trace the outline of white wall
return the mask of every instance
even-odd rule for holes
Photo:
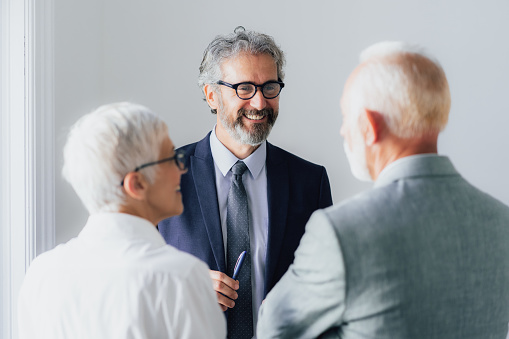
[[[170,135],[176,145],[183,145],[201,139],[213,126],[215,119],[202,100],[196,81],[203,51],[216,34],[229,33],[238,25],[272,35],[286,53],[287,61],[285,87],[281,96],[279,117],[269,141],[314,162],[325,165],[329,173],[335,203],[371,186],[358,182],[351,176],[339,134],[340,120],[339,100],[345,80],[356,64],[359,52],[370,44],[383,40],[402,40],[421,44],[440,60],[449,79],[453,103],[448,127],[440,138],[439,152],[449,156],[462,174],[477,186],[509,205],[509,184],[507,174],[509,141],[505,136],[505,127],[509,125],[509,102],[505,100],[509,92],[509,2],[505,0],[495,1],[436,0],[420,1],[398,0],[332,1],[273,1],[263,0],[252,2],[195,0],[191,1],[91,0],[56,0],[56,66],[57,200],[57,244],[77,234],[85,222],[87,214],[70,188],[59,175],[62,163],[61,154],[67,128],[85,112],[100,104],[127,99],[143,104],[164,116],[170,128]]]
[[[56,244],[64,242],[78,234],[87,218],[87,213],[72,189],[62,178],[61,171],[63,162],[62,155],[68,129],[79,117],[103,103],[103,69],[104,65],[103,56],[103,13],[102,0],[55,0],[55,130],[55,155],[56,169],[55,182],[56,190],[55,194],[56,206]]]

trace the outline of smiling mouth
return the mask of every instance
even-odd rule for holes
[[[245,114],[244,116],[250,120],[261,120],[267,116],[265,115],[257,115]]]
[[[181,191],[181,186],[180,185],[178,186],[177,187],[176,191],[179,192]]]
[[[237,122],[242,125],[242,117],[254,123],[259,122],[260,124],[266,122],[270,124],[275,120],[274,117],[275,117],[273,109],[269,108],[265,108],[261,110],[251,109],[245,109],[241,108],[238,112]]]

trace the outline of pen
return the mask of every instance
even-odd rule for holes
[[[236,280],[242,266],[246,253],[246,251],[243,251],[239,256],[237,260],[236,264],[234,268],[234,272],[232,278],[232,279]]]

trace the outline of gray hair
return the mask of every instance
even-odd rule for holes
[[[63,176],[70,183],[90,214],[101,212],[116,212],[125,201],[126,197],[121,185],[124,176],[138,166],[148,162],[154,161],[159,158],[162,143],[168,135],[167,125],[160,118],[145,107],[130,103],[124,102],[102,106],[90,113],[80,118],[71,128],[64,150],[64,157]],[[153,183],[156,172],[155,167],[149,167],[143,170],[143,174],[149,183]]]
[[[431,133],[437,133],[443,130],[447,124],[451,101],[449,88],[446,76],[441,66],[437,60],[427,54],[421,47],[401,42],[381,42],[369,47],[361,53],[359,71],[353,82],[351,94],[352,112],[360,113],[363,108],[379,112],[384,116],[390,132],[399,137],[404,138],[418,137]]]
[[[221,66],[225,60],[236,57],[242,53],[248,53],[254,55],[266,54],[272,57],[276,65],[278,78],[282,81],[284,80],[284,73],[283,69],[285,62],[284,53],[276,44],[272,37],[264,34],[252,31],[246,30],[242,26],[238,26],[233,33],[226,35],[217,35],[205,50],[200,67],[200,73],[198,79],[198,84],[202,90],[206,84],[216,84],[223,76]]]

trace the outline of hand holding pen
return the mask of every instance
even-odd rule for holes
[[[235,305],[234,299],[235,300],[239,297],[236,291],[239,287],[239,283],[236,279],[239,273],[245,258],[246,252],[247,251],[243,251],[240,255],[235,266],[234,270],[233,277],[229,277],[226,273],[221,272],[212,270],[208,271],[213,282],[213,287],[216,292],[217,297],[219,305],[224,312],[229,308],[233,308]]]

